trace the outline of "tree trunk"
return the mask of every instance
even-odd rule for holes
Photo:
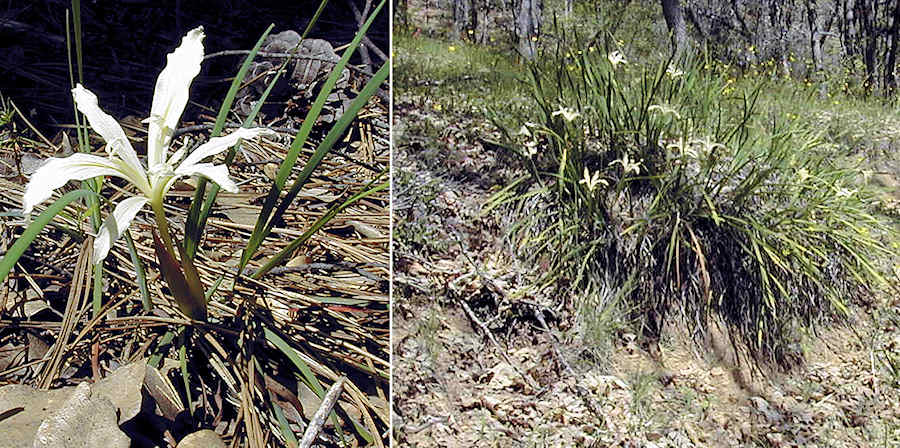
[[[542,0],[518,0],[515,5],[516,28],[516,32],[518,44],[518,50],[522,57],[528,60],[533,60],[536,55],[537,41],[540,31],[542,16]]]
[[[769,7],[769,12],[770,26],[775,38],[775,46],[776,56],[779,60],[783,77],[788,77],[790,74],[790,67],[788,61],[788,53],[787,32],[791,25],[791,12],[790,5],[786,6],[782,0],[770,0]]]
[[[490,22],[490,13],[496,7],[493,3],[497,0],[475,0],[475,14],[476,18],[475,31],[475,42],[479,44],[487,44],[489,40],[490,29],[488,29],[488,25]],[[501,4],[496,6],[501,6],[502,2],[496,1]]]
[[[475,9],[473,4],[473,0],[453,0],[454,25],[453,32],[455,39],[466,39],[469,31],[474,31],[475,25]]]
[[[820,32],[818,24],[818,18],[816,0],[806,0],[807,18],[810,40],[810,47],[816,81],[823,70],[822,40],[820,38]]]
[[[863,57],[866,72],[864,86],[866,93],[869,93],[874,86],[875,80],[875,58],[877,46],[877,36],[875,26],[875,17],[874,4],[868,4],[864,1],[857,1],[855,5],[856,9],[855,14],[859,20],[865,42],[864,44]]]
[[[896,64],[896,60],[898,49],[898,40],[900,40],[900,0],[896,0],[894,6],[891,28],[889,34],[890,44],[884,69],[884,77],[883,77],[885,89],[888,95],[892,95],[897,87],[897,83],[895,74]]]
[[[405,31],[409,31],[408,27],[409,23],[408,18],[408,0],[393,0],[394,4],[395,18],[395,23],[399,24],[400,28]]]
[[[671,38],[676,58],[680,58],[687,46],[687,33],[682,6],[680,0],[661,0],[663,13]]]

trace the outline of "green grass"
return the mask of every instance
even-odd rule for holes
[[[516,109],[523,113],[531,103],[523,89],[523,68],[511,54],[503,54],[489,48],[461,42],[450,42],[422,36],[414,38],[407,34],[394,33],[394,82],[397,100],[404,101],[405,94],[428,99],[417,106],[426,110],[483,116],[488,108]]]
[[[657,415],[657,411],[654,407],[654,399],[660,388],[656,375],[651,372],[635,372],[629,377],[628,382],[631,387],[631,412],[639,417],[638,428],[632,428],[632,433],[639,433],[647,427],[652,426]]]
[[[615,340],[609,336],[625,331],[624,325],[622,300],[627,290],[623,288],[615,288],[610,285],[610,279],[606,277],[596,282],[590,282],[578,305],[577,318],[581,338],[585,341],[589,341],[586,348],[590,354],[592,364],[599,364],[603,370],[611,369],[610,360],[615,348]]]
[[[443,343],[438,337],[442,328],[442,321],[441,308],[434,306],[427,311],[423,319],[417,322],[416,334],[425,349],[430,361],[434,363],[438,362],[439,357],[444,349]]]

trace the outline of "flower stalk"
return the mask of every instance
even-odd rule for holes
[[[166,251],[174,255],[175,253],[174,246],[171,235],[169,231],[167,220],[165,216],[164,207],[162,201],[152,202],[151,207],[153,211],[154,218],[159,230],[160,236],[165,246]]]

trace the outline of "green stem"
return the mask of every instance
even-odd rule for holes
[[[154,217],[159,228],[160,236],[164,243],[168,252],[174,257],[176,256],[177,252],[175,252],[174,247],[168,226],[162,201],[151,201],[151,206],[154,212]]]

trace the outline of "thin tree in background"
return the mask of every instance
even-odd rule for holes
[[[474,42],[480,44],[488,43],[490,34],[491,15],[492,11],[499,10],[504,6],[503,0],[473,0],[474,8],[474,32],[472,37]]]
[[[534,60],[536,53],[536,46],[537,39],[540,33],[543,5],[543,0],[517,0],[514,4],[516,31],[519,52],[526,60]]]
[[[687,34],[683,10],[680,0],[661,0],[662,7],[664,16],[671,38],[676,57],[680,57],[683,55],[687,45]]]
[[[865,71],[864,88],[867,93],[871,92],[875,82],[875,58],[877,46],[877,37],[875,23],[875,19],[877,16],[877,2],[869,2],[860,0],[855,3],[854,8],[854,13],[859,23],[859,26],[863,34],[864,42],[863,59],[865,66]]]
[[[897,84],[895,72],[896,68],[896,61],[900,37],[900,0],[896,0],[893,7],[891,27],[888,33],[888,38],[890,42],[887,52],[886,63],[885,63],[883,79],[884,87],[888,95],[892,95],[896,90]]]
[[[408,0],[393,0],[393,9],[396,13],[395,19],[395,23],[397,23],[401,26],[404,31],[409,31],[408,8]]]
[[[453,0],[453,35],[455,39],[464,39],[469,31],[475,31],[477,18],[476,9],[473,0]]]
[[[790,75],[790,65],[788,59],[788,31],[792,25],[792,4],[785,4],[784,0],[770,0],[768,7],[770,26],[772,33],[771,37],[774,41],[775,58],[778,60],[782,72],[782,76],[786,77]]]

